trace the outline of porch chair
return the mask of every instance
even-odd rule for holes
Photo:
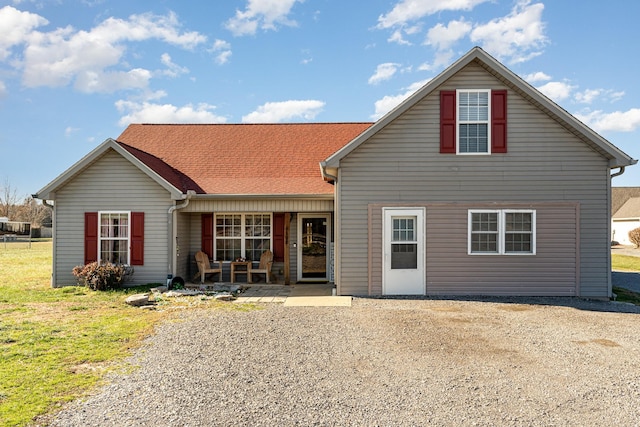
[[[264,274],[266,283],[270,283],[271,268],[273,263],[273,253],[269,250],[267,250],[261,254],[259,265],[257,269],[250,267],[249,273],[251,276],[251,281],[254,274]]]
[[[221,281],[222,281],[222,261],[212,261],[217,264],[217,268],[212,268],[208,257],[206,253],[200,251],[195,254],[196,261],[198,268],[198,273],[194,276],[194,280],[199,274],[200,278],[200,283],[203,284],[207,274],[214,274],[218,273]]]

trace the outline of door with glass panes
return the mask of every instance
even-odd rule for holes
[[[425,294],[426,277],[425,273],[424,234],[424,209],[408,209],[384,208],[383,251],[383,293],[387,295],[421,295]]]

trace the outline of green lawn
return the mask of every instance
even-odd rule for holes
[[[127,294],[140,292],[141,288],[124,291],[96,292],[80,287],[50,288],[51,264],[51,242],[36,242],[30,249],[23,245],[0,245],[0,426],[26,426],[37,416],[54,412],[64,403],[84,395],[104,378],[107,371],[124,368],[123,362],[160,321],[171,319],[174,307],[188,305],[208,309],[253,309],[249,307],[199,300],[163,302],[158,311],[147,311],[127,306],[123,302]],[[640,258],[620,255],[612,255],[613,269],[640,272]],[[630,297],[640,301],[637,294]]]
[[[640,271],[640,257],[630,256],[618,254],[612,254],[612,269],[618,271]]]
[[[83,287],[70,287],[55,289],[50,287],[52,244],[48,242],[32,244],[32,248],[7,245],[0,247],[0,426],[26,426],[37,416],[54,412],[64,403],[81,396],[101,381],[106,372],[124,367],[123,362],[160,321],[169,319],[177,306],[194,304],[193,297],[189,302],[177,300],[162,303],[159,310],[151,311],[130,307],[123,302],[127,294],[136,293],[149,288],[106,292],[96,292]],[[197,300],[197,307],[210,309],[227,308],[248,309],[234,305],[205,300]]]

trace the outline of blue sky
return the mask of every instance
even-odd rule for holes
[[[361,3],[338,0],[236,0],[201,2],[165,0],[15,0],[0,2],[0,186],[8,181],[21,197],[34,193],[110,136],[116,138],[129,123],[351,122],[376,120],[474,46],[478,45],[631,156],[640,159],[640,87],[638,83],[640,26],[640,1],[613,0],[608,2],[511,0],[369,0]],[[634,166],[612,181],[614,186],[640,186],[640,166]]]

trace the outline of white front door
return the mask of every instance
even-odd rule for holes
[[[392,208],[384,208],[383,249],[384,266],[383,271],[383,294],[388,295],[424,295],[426,291],[425,286],[426,280],[424,246],[425,241],[424,226],[424,209]]]

